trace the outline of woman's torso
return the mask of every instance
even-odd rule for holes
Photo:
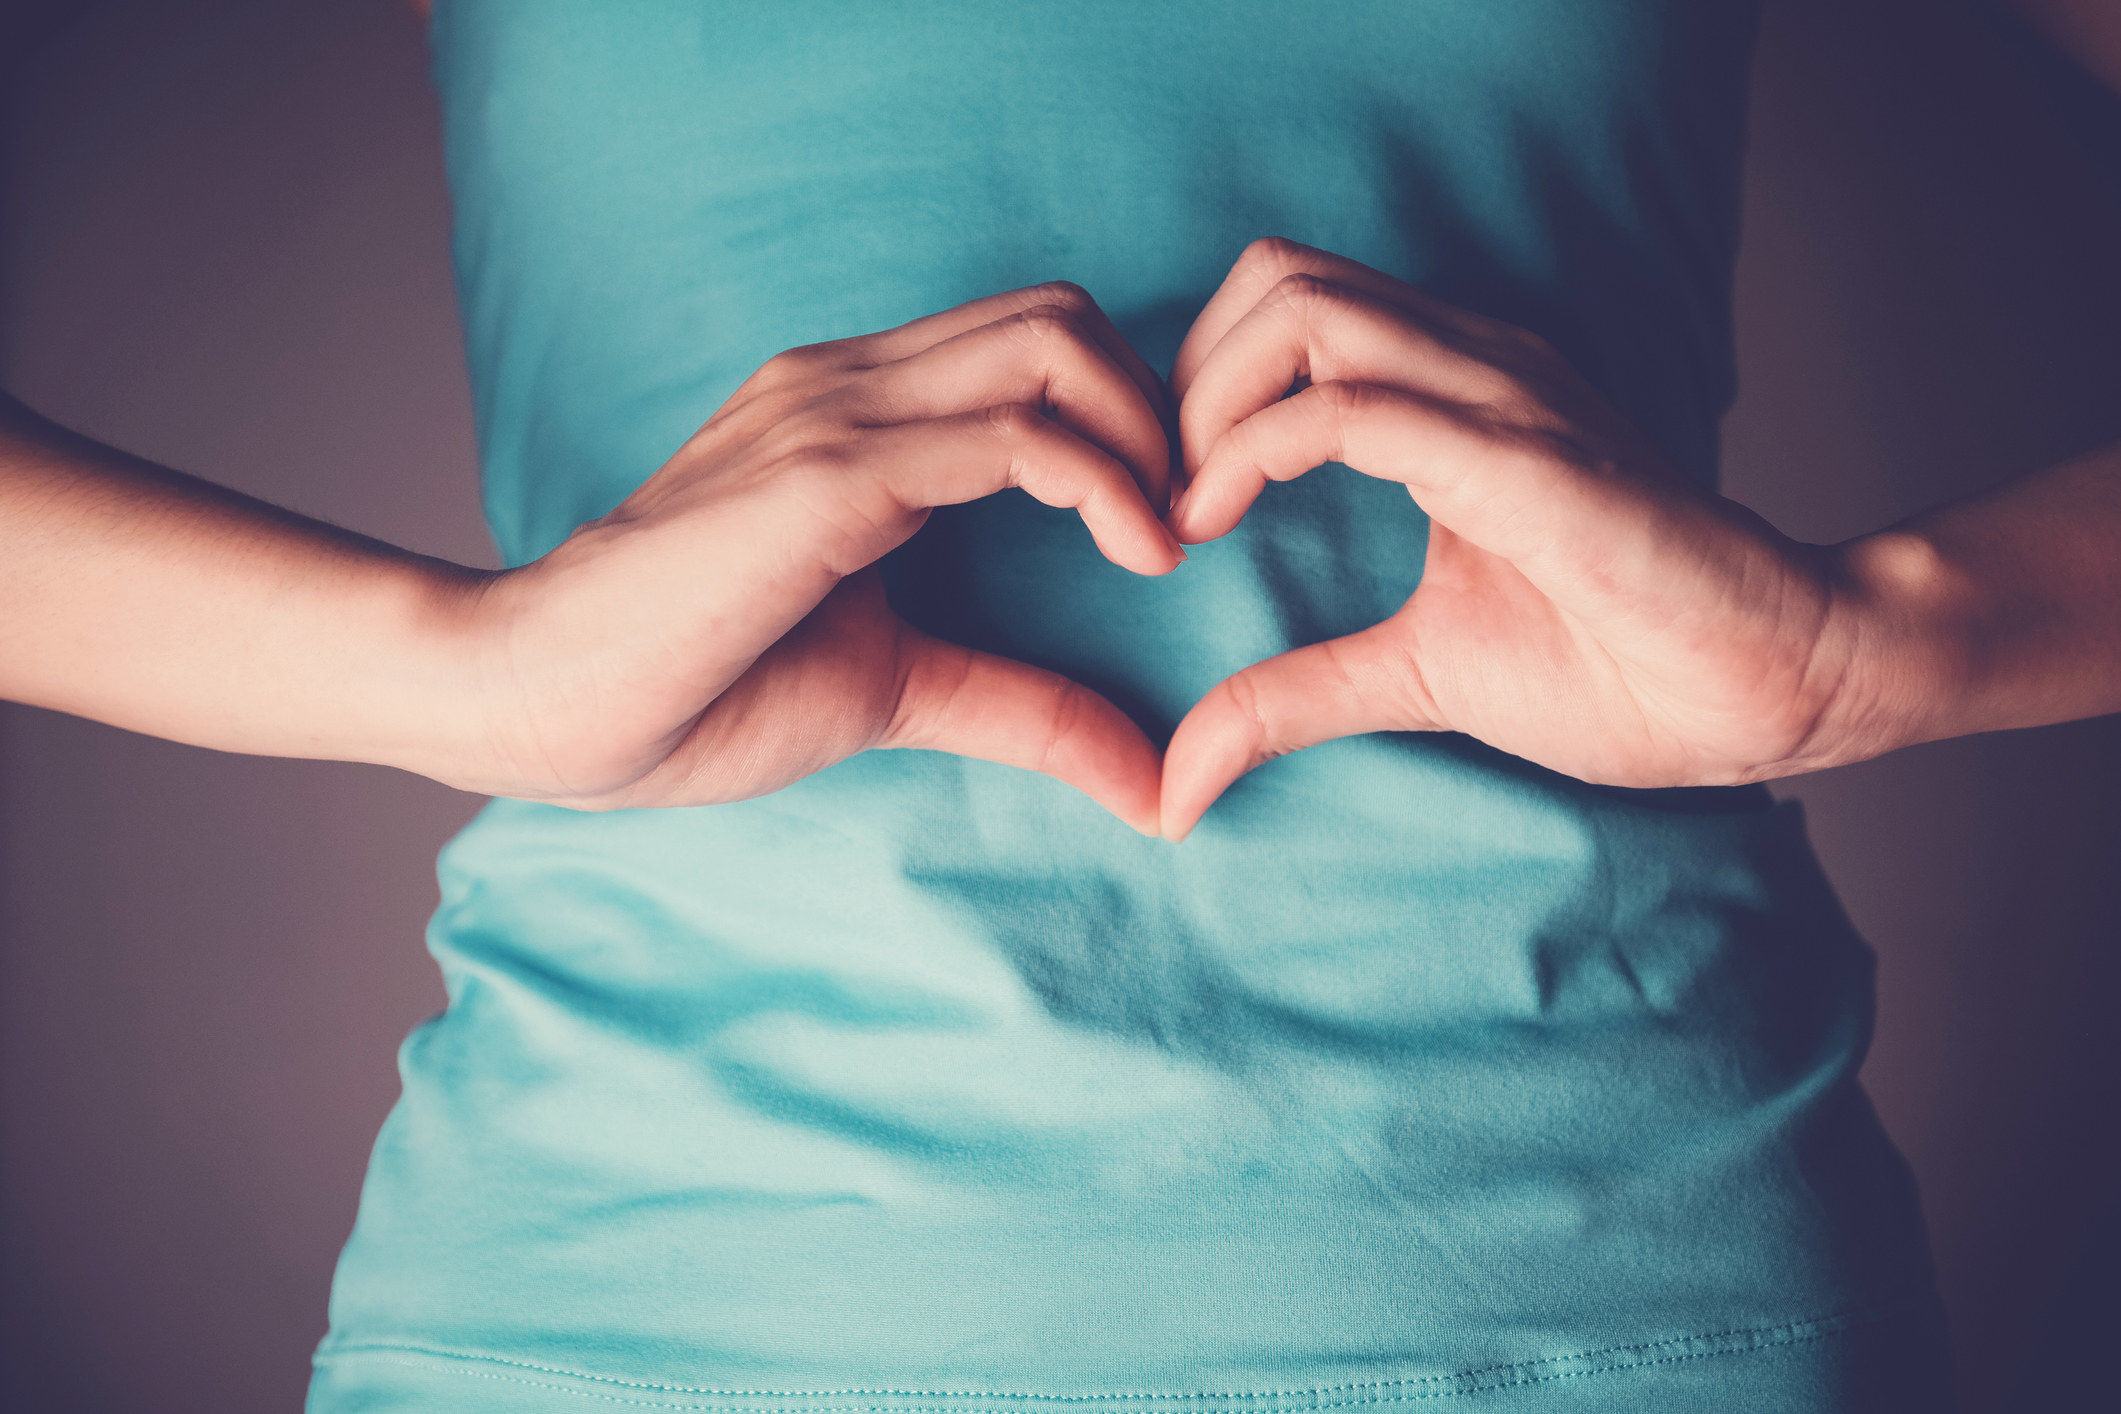
[[[1270,764],[1239,784],[1182,847],[1142,839],[1047,778],[925,752],[871,753],[741,805],[596,816],[497,802],[448,849],[432,939],[452,1005],[413,1037],[336,1290],[315,1407],[600,1397],[685,1408],[990,1408],[1060,1399],[1179,1409],[1304,1408],[1457,1396],[1579,1407],[1806,1408],[1881,1364],[1897,1308],[1925,1309],[1922,1244],[1905,1178],[1851,1079],[1868,1031],[1870,966],[1815,869],[1794,816],[1755,791],[1633,793],[1583,786],[1457,738],[1383,735],[1337,742]],[[1742,0],[1416,0],[1310,7],[1245,3],[779,4],[442,0],[435,35],[490,521],[510,562],[532,559],[642,481],[767,356],[1045,278],[1079,281],[1159,367],[1242,245],[1278,233],[1352,256],[1546,335],[1704,482],[1731,382],[1727,303],[1750,5]],[[1336,467],[1270,490],[1240,529],[1161,581],[1104,564],[1075,519],[1013,494],[942,512],[886,566],[895,604],[932,631],[1074,674],[1162,731],[1229,670],[1387,615],[1417,582],[1424,523],[1401,489]]]

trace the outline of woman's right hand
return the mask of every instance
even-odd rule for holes
[[[1161,760],[1139,729],[1100,695],[1048,671],[934,640],[909,626],[887,606],[874,562],[919,530],[930,509],[1018,486],[1047,504],[1076,508],[1107,558],[1140,574],[1165,574],[1185,557],[1159,519],[1168,487],[1167,404],[1162,385],[1081,289],[1054,284],[988,297],[883,333],[791,350],[761,367],[671,460],[617,508],[535,562],[485,581],[469,605],[485,746],[452,785],[589,809],[731,802],[772,791],[866,748],[926,747],[1044,772],[1076,787],[1146,834],[1157,831]]]

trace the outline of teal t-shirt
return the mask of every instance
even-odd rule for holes
[[[1809,855],[1797,814],[1756,790],[1632,792],[1583,785],[1458,737],[1382,733],[1279,759],[1238,783],[1183,846],[1143,839],[1049,778],[929,752],[873,752],[739,805],[598,815],[499,801],[447,848],[431,939],[451,1000],[403,1049],[404,1096],[380,1135],[311,1392],[313,1411],[638,1407],[733,1411],[1284,1410],[1455,1400],[1483,1410],[1825,1410],[1936,1407],[1943,1367],[1913,1189],[1853,1079],[1869,1034],[1871,966]],[[1750,0],[1144,0],[699,3],[695,0],[440,0],[433,31],[489,519],[510,562],[531,560],[645,480],[758,364],[785,347],[884,328],[978,295],[1056,277],[1083,283],[1160,367],[1246,241],[1278,233],[1342,253],[1545,335],[1704,483],[1732,385],[1729,307]],[[1238,531],[1155,581],[1105,564],[1076,518],[1011,493],[940,513],[886,565],[894,602],[931,631],[1073,674],[1162,732],[1237,666],[1384,618],[1418,582],[1426,523],[1400,487],[1331,467],[1269,490]]]

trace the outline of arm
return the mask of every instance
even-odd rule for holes
[[[873,562],[917,531],[930,509],[1017,486],[1049,504],[1075,508],[1110,559],[1144,573],[1165,573],[1183,557],[1148,503],[1162,503],[1167,454],[1161,385],[1082,290],[1056,285],[994,296],[879,334],[789,352],[770,361],[625,502],[535,563],[490,574],[412,555],[278,510],[88,441],[0,398],[0,695],[200,745],[236,751],[368,761],[404,767],[464,788],[593,808],[710,803],[762,794],[870,747],[920,747],[982,757],[1055,775],[1152,833],[1160,759],[1136,726],[1102,698],[1056,675],[928,638],[890,612]]]
[[[1187,485],[1168,518],[1183,541],[1208,540],[1232,529],[1268,480],[1287,479],[1329,460],[1405,485],[1432,520],[1421,583],[1405,607],[1375,628],[1258,663],[1220,684],[1181,723],[1166,754],[1164,832],[1181,837],[1230,781],[1264,760],[1334,737],[1385,729],[1458,731],[1584,780],[1638,787],[1748,783],[1861,760],[1922,740],[2121,711],[2121,446],[1838,546],[1800,545],[1733,502],[1692,490],[1548,345],[1524,332],[1459,309],[1356,262],[1287,242],[1263,241],[1248,250],[1190,331],[1174,369]]]
[[[468,666],[476,633],[474,607],[488,575],[396,550],[77,437],[0,392],[0,699],[28,702],[195,745],[254,753],[384,762],[461,784],[474,766],[478,706]],[[427,0],[407,0],[424,20]]]
[[[1905,745],[1984,731],[2040,725],[2121,711],[2121,446],[2113,446],[1835,548],[1840,597],[1835,650],[1846,664],[1845,685],[1822,720],[1814,748],[1818,767],[1868,758]]]
[[[1851,650],[1850,691],[1823,736],[1842,742],[1835,756],[1855,760],[1906,744],[1993,729],[2043,724],[2121,710],[2121,445],[2116,445],[1840,547],[1850,632],[1860,645]],[[2005,0],[2087,71],[2121,93],[2121,5],[2111,0]]]
[[[0,394],[0,696],[200,746],[253,753],[383,762],[453,782],[472,760],[479,727],[472,662],[476,607],[486,576],[298,517],[75,436]]]

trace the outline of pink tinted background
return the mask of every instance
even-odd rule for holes
[[[0,708],[0,1403],[13,1410],[243,1414],[296,1407],[373,1132],[395,1095],[394,1046],[442,998],[421,942],[436,849],[479,802],[384,769],[222,757],[23,708]],[[91,435],[432,554],[488,563],[447,259],[447,206],[419,27],[391,0],[105,0],[7,9],[0,213],[0,385]],[[1728,424],[1728,490],[1798,536],[1834,540],[2121,434],[2121,145],[2098,152],[2054,100],[2059,83],[1961,6],[1906,0],[1771,0],[1758,73],[1739,306],[1743,395]],[[2121,720],[1936,745],[1779,787],[1807,801],[1827,867],[1881,955],[1883,1005],[1867,1082],[1924,1184],[1970,1412],[2016,1408],[2052,1329],[2047,1308],[2084,1233],[2121,1195],[2113,1143],[2121,1040],[2108,1018],[2121,974]]]

